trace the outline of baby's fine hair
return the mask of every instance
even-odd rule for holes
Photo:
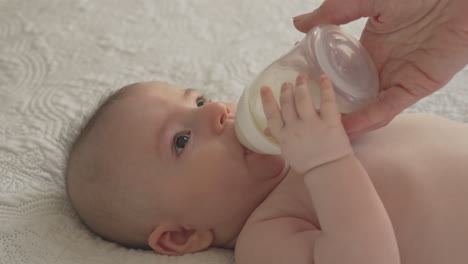
[[[101,101],[98,102],[96,110],[92,112],[89,118],[83,122],[68,152],[68,154],[65,171],[65,182],[66,192],[72,206],[78,214],[82,223],[92,232],[106,239],[103,235],[98,233],[94,230],[83,220],[77,207],[76,201],[72,200],[71,189],[77,187],[71,187],[72,183],[76,184],[75,178],[78,177],[83,182],[89,181],[91,185],[97,180],[101,181],[107,177],[102,177],[100,170],[95,168],[96,164],[92,157],[88,159],[92,160],[83,164],[80,157],[82,150],[85,146],[85,142],[89,139],[90,133],[110,106],[124,98],[132,85],[128,85],[103,97]],[[104,213],[106,219],[111,219],[114,217],[113,213],[108,210],[98,210],[94,213],[103,215]],[[128,247],[142,248],[144,244],[139,242],[138,245],[128,244],[124,245]],[[79,193],[86,190],[78,190]],[[89,195],[84,193],[83,193],[83,195]]]

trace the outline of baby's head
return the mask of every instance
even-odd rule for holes
[[[104,238],[130,247],[151,248],[161,253],[175,255],[196,252],[211,246],[232,248],[246,220],[252,212],[281,180],[286,170],[284,160],[279,156],[263,155],[246,152],[235,136],[234,123],[236,104],[230,103],[211,102],[190,89],[183,89],[163,83],[154,82],[134,84],[123,88],[113,95],[99,108],[79,135],[72,148],[67,165],[67,190],[73,206],[85,225]]]

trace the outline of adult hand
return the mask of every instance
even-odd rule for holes
[[[361,42],[370,54],[379,72],[380,84],[380,92],[377,98],[368,106],[356,112],[343,116],[343,123],[349,136],[352,137],[383,126],[392,120],[396,115],[422,98],[434,92],[446,84],[455,74],[466,66],[468,61],[468,0],[326,0],[320,7],[312,12],[294,18],[294,24],[297,29],[303,32],[307,32],[314,26],[320,24],[344,24],[363,17],[369,17],[361,36]]]

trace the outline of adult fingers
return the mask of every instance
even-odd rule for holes
[[[395,86],[391,88],[380,92],[377,98],[364,108],[355,112],[345,115],[342,119],[344,128],[350,137],[356,137],[362,134],[384,126],[390,122],[394,117],[405,109],[417,102],[419,98],[415,97],[405,89],[400,86]]]
[[[375,0],[325,0],[320,7],[311,12],[293,18],[293,22],[296,28],[300,31],[306,33],[313,27],[320,24],[333,24],[338,25],[345,24],[360,18],[363,17],[377,16],[378,14],[374,7]]]

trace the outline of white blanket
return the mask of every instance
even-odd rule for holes
[[[63,173],[67,150],[81,123],[94,109],[98,101],[111,91],[131,82],[157,80],[200,89],[213,99],[236,101],[244,87],[268,64],[291,48],[304,35],[294,29],[291,17],[313,9],[320,4],[320,0],[199,0],[195,1],[167,0],[112,1],[108,0],[0,0],[0,263],[233,263],[233,251],[217,249],[182,257],[161,256],[148,251],[130,250],[102,240],[88,231],[78,220],[66,198]],[[468,69],[464,69],[442,90],[417,104],[407,111],[435,113],[456,120],[468,123]],[[362,20],[344,27],[358,38],[363,24]]]

